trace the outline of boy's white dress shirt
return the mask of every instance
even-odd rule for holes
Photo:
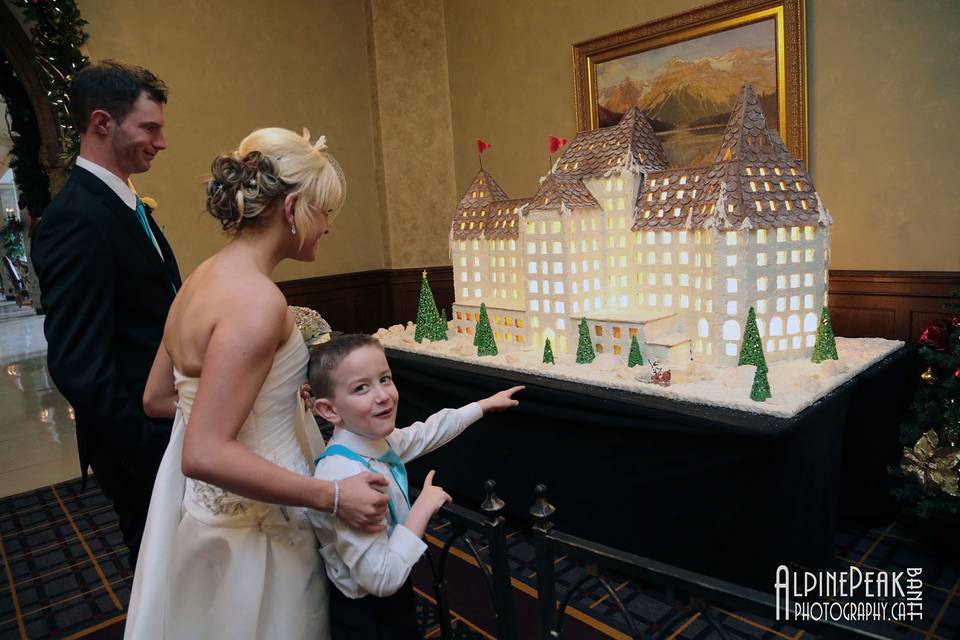
[[[308,514],[314,527],[329,578],[340,591],[349,598],[360,598],[370,594],[380,597],[392,595],[403,585],[414,565],[426,549],[426,543],[401,524],[395,525],[387,515],[388,530],[378,533],[368,533],[356,530],[331,514],[309,510]],[[484,415],[478,403],[472,403],[458,409],[444,409],[431,416],[424,422],[418,422],[404,429],[397,429],[384,439],[370,439],[338,427],[327,445],[339,444],[368,459],[372,469],[388,480],[388,491],[400,523],[406,520],[409,507],[387,464],[377,459],[386,453],[389,445],[405,464],[451,440]],[[362,463],[342,456],[330,455],[317,462],[314,478],[326,480],[340,480],[368,470]],[[442,487],[441,472],[438,479]]]

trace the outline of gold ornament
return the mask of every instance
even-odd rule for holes
[[[307,307],[293,306],[289,306],[290,309],[293,314],[296,325],[302,336],[304,341],[308,346],[312,346],[323,343],[330,340],[331,327],[322,317],[319,313],[314,310]]]
[[[903,472],[908,476],[913,478],[927,495],[932,495],[940,491],[954,497],[960,497],[960,470],[957,465],[960,461],[960,447],[938,447],[938,436],[934,430],[930,430],[919,439],[912,449],[904,448],[900,465]]]
[[[926,371],[921,374],[921,379],[925,382],[929,384],[933,384],[936,380],[936,376],[933,370],[931,364]]]

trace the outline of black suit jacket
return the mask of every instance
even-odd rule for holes
[[[114,461],[151,486],[170,435],[170,421],[148,419],[143,410],[142,396],[152,363],[161,341],[166,316],[181,281],[175,258],[157,223],[148,215],[149,224],[164,256],[162,260],[133,211],[100,179],[80,167],[73,167],[69,180],[46,209],[35,230],[31,255],[39,279],[45,316],[44,332],[48,343],[48,368],[57,387],[74,407],[81,468],[85,477],[92,450],[98,460]]]

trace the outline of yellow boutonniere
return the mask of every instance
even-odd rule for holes
[[[152,213],[156,211],[158,207],[157,201],[153,198],[145,196],[141,196],[140,198],[145,207]]]

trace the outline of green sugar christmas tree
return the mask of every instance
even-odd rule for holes
[[[767,376],[767,368],[765,362],[757,365],[754,379],[750,394],[751,400],[762,402],[772,397],[769,382]]]
[[[593,347],[590,336],[588,327],[585,318],[582,318],[579,327],[579,338],[575,361],[579,364],[587,364],[592,363],[596,356]]]
[[[440,315],[438,324],[436,328],[437,329],[436,334],[437,335],[436,340],[448,340],[447,334],[448,324],[445,308],[440,309]]]
[[[494,356],[498,354],[498,350],[486,310],[485,303],[481,303],[480,317],[475,328],[474,344],[477,348],[477,356]]]
[[[641,353],[636,335],[631,336],[631,344],[628,359],[628,367],[632,368],[632,367],[645,364]]]
[[[744,329],[739,357],[738,366],[747,365],[752,365],[766,369],[766,365],[762,342],[760,338],[754,308],[750,306]]]
[[[418,311],[416,319],[415,341],[421,343],[424,338],[433,341],[446,339],[446,326],[444,322],[441,332],[440,319],[434,298],[427,277],[427,272],[423,270],[418,305]]]
[[[542,362],[546,364],[555,364],[554,355],[552,349],[550,338],[546,338],[544,347],[543,356]]]
[[[813,363],[819,363],[828,359],[838,360],[838,356],[836,348],[835,338],[827,306],[823,306],[821,315],[818,326],[812,357]]]

